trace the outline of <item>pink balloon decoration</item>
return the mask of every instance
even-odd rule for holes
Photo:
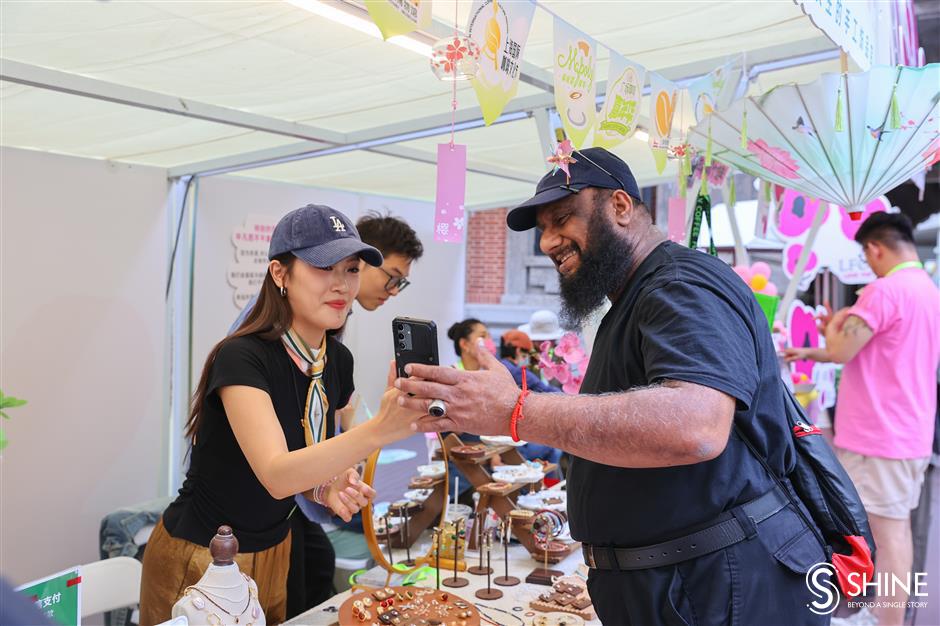
[[[770,280],[771,274],[771,268],[767,263],[763,262],[757,262],[752,264],[750,269],[753,275],[761,275]]]
[[[769,281],[766,286],[759,293],[770,296],[774,296],[778,295],[778,290],[775,284]]]
[[[753,275],[751,269],[746,266],[742,265],[737,265],[733,267],[733,271],[747,283],[750,284],[750,281]]]

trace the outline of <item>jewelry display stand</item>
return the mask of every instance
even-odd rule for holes
[[[486,446],[484,453],[468,458],[462,458],[458,455],[453,454],[451,450],[465,445],[456,434],[451,433],[444,440],[444,446],[448,457],[478,492],[480,496],[476,511],[485,515],[488,508],[492,508],[499,517],[503,518],[516,508],[516,499],[520,490],[527,487],[533,492],[542,489],[542,480],[535,483],[509,483],[501,491],[485,487],[493,482],[490,473],[482,466],[497,457],[506,464],[515,465],[525,464],[525,460],[516,447],[507,445],[495,446]],[[478,548],[476,534],[472,533],[469,539],[468,548],[474,550]],[[544,472],[548,473],[557,469],[557,464],[546,464],[543,468]]]
[[[264,626],[266,621],[258,599],[258,587],[252,579],[241,572],[234,559],[238,552],[238,542],[229,526],[220,526],[214,538],[210,541],[209,550],[213,560],[198,583],[185,589],[182,597],[173,605],[172,618],[185,617],[189,624],[197,624],[253,626]]]

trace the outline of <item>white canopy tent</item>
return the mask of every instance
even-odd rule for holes
[[[449,136],[451,86],[434,78],[420,49],[453,31],[454,2],[436,1],[432,32],[411,34],[409,50],[350,28],[370,24],[361,3],[296,0],[289,2],[134,2],[2,3],[0,89],[3,145],[168,168],[168,176],[232,172],[242,176],[421,200],[434,199],[435,145]],[[753,89],[766,89],[782,81],[805,80],[838,68],[837,50],[793,2],[590,2],[541,1],[532,26],[518,95],[495,125],[484,128],[472,88],[460,84],[457,141],[469,144],[468,206],[495,205],[527,196],[545,166],[544,153],[550,141],[552,12],[631,59],[676,81],[706,73],[733,55],[745,52]],[[674,164],[659,177],[645,143],[632,139],[618,149],[644,186],[675,176]],[[316,13],[323,5],[342,14],[341,24]],[[608,53],[602,49],[596,74],[606,78]],[[458,24],[464,25],[470,2],[458,3]]]

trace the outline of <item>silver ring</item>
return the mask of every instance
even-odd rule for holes
[[[446,406],[444,402],[439,399],[434,399],[429,405],[428,411],[430,415],[440,418],[445,416],[447,412]]]

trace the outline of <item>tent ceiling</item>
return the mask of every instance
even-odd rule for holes
[[[449,85],[435,80],[422,56],[375,39],[284,2],[76,2],[63,3],[0,3],[0,58],[59,71],[232,110],[325,129],[339,136],[396,134],[405,129],[433,127],[414,120],[446,121],[451,99]],[[171,168],[247,153],[297,146],[298,138],[132,107],[5,81],[0,83],[0,138],[1,144]],[[746,10],[738,2],[580,2],[541,3],[603,43],[673,79],[705,72],[731,54],[747,51],[750,64],[832,49],[832,44],[790,2],[760,3],[760,10]],[[388,145],[384,154],[357,151],[241,171],[244,176],[420,199],[434,198],[434,165],[389,155],[396,145]],[[542,144],[534,120],[526,118],[458,133],[480,171],[499,168],[537,175],[545,169]],[[531,183],[472,172],[468,180],[468,205],[521,198],[531,191]],[[545,69],[551,65],[552,21],[549,13],[538,8],[525,57],[533,67]],[[658,180],[645,144],[631,139],[620,150],[644,185]],[[447,140],[447,133],[403,142],[400,146],[432,157],[437,143]],[[521,83],[516,100],[550,105],[553,97],[533,85]],[[477,118],[476,99],[470,86],[462,84],[458,96],[462,118]],[[813,65],[783,71],[785,80],[809,80],[818,74]],[[452,24],[454,4],[440,0],[433,5],[436,19]],[[606,76],[607,54],[602,50],[597,71],[601,80]],[[470,3],[459,3],[459,22],[464,24]],[[765,90],[775,78],[769,72],[758,79]]]

